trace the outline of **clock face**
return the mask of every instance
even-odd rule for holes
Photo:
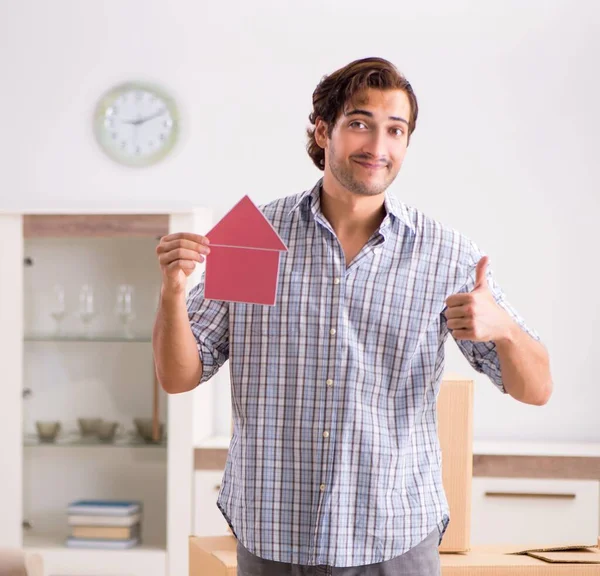
[[[130,166],[144,166],[152,164],[163,158],[172,148],[177,140],[178,128],[177,112],[174,102],[159,89],[148,85],[131,83],[116,87],[104,96],[99,103],[95,115],[95,130],[98,141],[105,152],[115,160]]]

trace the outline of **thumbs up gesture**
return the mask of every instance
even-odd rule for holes
[[[497,304],[487,282],[486,273],[488,262],[488,257],[484,255],[479,261],[476,268],[476,282],[474,288],[471,292],[451,295],[446,300],[447,307],[444,312],[448,327],[452,332],[453,337],[458,340],[469,340],[478,342],[499,341],[503,339],[509,330],[513,321],[507,312]]]

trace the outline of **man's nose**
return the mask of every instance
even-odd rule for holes
[[[363,147],[363,151],[369,156],[369,162],[382,164],[387,163],[387,152],[385,134],[383,131],[378,130],[373,132]]]

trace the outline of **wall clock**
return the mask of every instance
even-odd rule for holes
[[[165,157],[173,148],[178,139],[179,127],[177,106],[172,98],[160,88],[146,83],[130,82],[115,87],[102,96],[96,108],[94,116],[94,129],[97,141],[106,154],[114,160],[125,165],[142,167],[154,164]]]

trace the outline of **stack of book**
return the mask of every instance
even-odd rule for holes
[[[138,501],[94,500],[80,500],[68,504],[68,512],[69,536],[66,543],[67,547],[113,549],[124,549],[138,545],[141,540],[141,533],[140,528],[142,512],[142,504]]]

